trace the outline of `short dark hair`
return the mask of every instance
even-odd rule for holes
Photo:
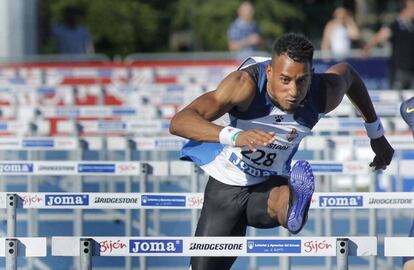
[[[308,62],[312,64],[313,58],[313,54],[314,48],[312,43],[304,35],[300,34],[293,33],[289,33],[283,35],[277,39],[274,43],[272,53],[272,58],[284,54],[295,61],[303,63]]]

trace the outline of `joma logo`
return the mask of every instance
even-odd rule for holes
[[[322,207],[359,207],[363,205],[363,200],[362,196],[321,196],[319,199],[319,205]]]
[[[50,195],[45,195],[45,197],[46,205],[51,206],[78,206],[89,205],[89,195],[77,195],[57,194],[48,194]]]

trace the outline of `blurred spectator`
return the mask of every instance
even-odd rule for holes
[[[262,41],[260,30],[254,20],[254,7],[250,2],[246,1],[241,3],[238,9],[238,16],[236,20],[231,24],[228,30],[228,43],[230,51],[234,52],[249,53],[257,50]]]
[[[84,26],[80,25],[80,20],[83,14],[81,10],[77,7],[73,6],[69,6],[64,9],[63,14],[63,23],[59,24],[53,26],[52,30],[52,34],[56,42],[58,53],[65,54],[85,54],[94,53],[94,47],[89,30]]]
[[[414,0],[405,0],[403,7],[395,20],[388,26],[383,26],[366,44],[363,49],[363,55],[367,56],[370,50],[378,44],[390,39],[392,47],[390,70],[390,84],[393,89],[414,89],[414,21]]]
[[[360,35],[359,29],[353,17],[348,10],[343,7],[337,7],[334,11],[332,19],[326,24],[324,29],[321,47],[322,54],[324,57],[328,57],[343,58],[348,56],[351,50],[352,42],[358,39]]]

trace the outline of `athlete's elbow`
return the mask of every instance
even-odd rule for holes
[[[175,135],[179,135],[179,125],[180,127],[179,122],[180,122],[179,118],[180,118],[178,114],[176,114],[171,120],[170,122],[169,129],[170,134]]]
[[[340,71],[341,77],[343,80],[344,86],[347,92],[350,88],[358,77],[359,77],[358,73],[355,70],[352,65],[347,62],[342,62],[336,65],[338,66]]]

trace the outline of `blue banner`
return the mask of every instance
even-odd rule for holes
[[[0,164],[0,173],[11,173],[9,174],[18,173],[32,173],[33,171],[33,164],[31,163],[2,163],[4,164]]]
[[[343,165],[341,164],[318,164],[312,163],[311,165],[313,172],[342,172],[343,170]]]
[[[113,108],[112,111],[112,115],[117,116],[132,115],[136,114],[136,110],[133,108]]]
[[[54,140],[50,139],[24,139],[22,145],[23,143],[23,147],[48,147],[53,148],[54,146]]]
[[[186,205],[186,198],[185,196],[173,195],[143,195],[141,199],[141,202],[142,206],[166,206],[177,207],[175,206],[181,207],[185,207]]]
[[[115,164],[79,164],[78,172],[83,173],[115,173]]]
[[[247,253],[301,253],[301,240],[247,240]]]

